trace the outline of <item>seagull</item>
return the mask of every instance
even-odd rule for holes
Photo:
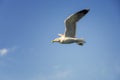
[[[77,43],[79,45],[83,46],[83,45],[85,42],[86,41],[82,38],[78,38],[74,37],[76,36],[76,23],[84,16],[88,13],[90,9],[84,9],[80,11],[79,11],[74,14],[73,14],[67,18],[64,22],[66,26],[64,34],[58,34],[59,37],[51,41],[53,42],[57,42],[63,44]]]

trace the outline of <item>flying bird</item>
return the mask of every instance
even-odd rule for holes
[[[82,38],[76,38],[76,23],[84,16],[89,12],[89,9],[84,9],[80,11],[79,11],[74,14],[73,14],[67,18],[64,22],[66,26],[64,34],[58,34],[59,38],[57,38],[51,41],[53,42],[57,42],[63,44],[77,43],[77,44],[82,46],[85,42],[86,41]]]

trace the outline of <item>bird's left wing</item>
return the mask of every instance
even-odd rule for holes
[[[65,21],[66,28],[65,33],[64,32],[65,37],[75,37],[76,29],[76,22],[80,20],[84,15],[88,13],[89,9],[85,9],[83,10],[82,10],[68,17]]]

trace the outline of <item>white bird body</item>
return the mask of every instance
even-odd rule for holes
[[[55,39],[51,42],[58,42],[62,44],[65,44],[76,43],[80,45],[84,45],[82,44],[85,43],[84,39],[82,38],[75,38],[62,36],[60,37]]]
[[[84,15],[88,13],[89,9],[85,9],[83,10],[82,10],[70,16],[65,20],[66,28],[65,33],[63,34],[58,34],[60,37],[53,40],[52,42],[58,42],[62,44],[65,44],[76,43],[80,45],[83,45],[85,42],[83,38],[77,38],[75,37],[76,33],[76,22],[78,22]]]

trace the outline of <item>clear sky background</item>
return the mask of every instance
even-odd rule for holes
[[[120,80],[120,0],[0,0],[0,80]],[[58,37],[57,33],[64,33],[64,20],[70,15],[85,8],[90,8],[90,12],[83,18],[77,24],[77,37],[85,38],[86,42],[84,46],[80,46],[76,44],[64,44],[66,45],[55,43],[50,43],[54,38]]]

